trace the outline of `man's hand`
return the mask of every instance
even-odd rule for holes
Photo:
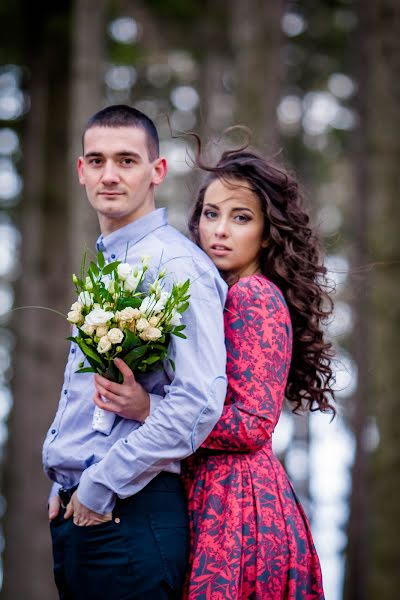
[[[124,381],[120,384],[110,381],[100,375],[96,374],[94,378],[96,390],[94,397],[94,401],[98,407],[108,411],[113,412],[120,416],[125,418],[142,422],[149,416],[150,410],[150,400],[149,395],[144,389],[136,380],[132,371],[122,359],[115,358],[114,363],[123,375]],[[106,399],[105,403],[102,398]]]
[[[61,503],[60,499],[58,495],[53,495],[55,496],[50,497],[49,501],[48,510],[49,521],[51,521],[57,517],[59,513],[61,505]]]
[[[69,503],[68,503],[64,517],[66,519],[73,517],[74,524],[78,526],[88,526],[101,524],[112,520],[112,513],[108,513],[104,515],[92,511],[82,504],[79,500],[76,492],[74,492]]]

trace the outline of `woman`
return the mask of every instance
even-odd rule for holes
[[[330,344],[323,340],[321,320],[330,313],[331,304],[320,285],[325,269],[320,262],[317,241],[309,226],[309,219],[302,207],[296,182],[282,170],[250,150],[226,151],[215,167],[203,167],[208,173],[208,179],[200,190],[190,222],[191,234],[225,277],[229,285],[225,316],[228,391],[221,419],[197,453],[186,461],[184,475],[188,492],[191,527],[191,558],[185,598],[191,600],[308,600],[324,598],[320,567],[305,514],[282,467],[271,449],[271,437],[280,415],[285,395],[295,412],[302,407],[325,412],[335,412],[327,399],[331,392]]]

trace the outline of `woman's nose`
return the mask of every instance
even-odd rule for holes
[[[216,236],[221,237],[227,237],[228,233],[228,231],[227,224],[225,220],[221,219],[216,223],[215,234]]]

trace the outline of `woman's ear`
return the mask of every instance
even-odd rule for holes
[[[268,245],[269,241],[268,243],[268,240],[264,239],[266,240],[263,240],[261,244],[261,248],[265,249]]]

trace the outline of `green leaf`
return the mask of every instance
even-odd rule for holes
[[[89,357],[96,362],[102,366],[104,366],[103,360],[100,357],[93,348],[92,348],[81,338],[79,338],[78,343],[82,351],[85,355],[85,356]]]
[[[139,346],[133,349],[124,356],[120,357],[127,363],[132,361],[130,360],[136,360],[144,356],[148,350],[148,346],[144,345],[143,346]]]
[[[103,253],[100,250],[97,255],[97,259],[98,265],[100,268],[101,269],[103,269],[105,265],[105,261]]]
[[[95,373],[97,372],[96,369],[95,369],[91,367],[87,367],[79,369],[74,373]]]
[[[132,332],[128,330],[124,331],[125,337],[122,343],[122,346],[123,350],[129,350],[134,348],[132,347],[136,347],[141,344],[141,341],[139,337]]]
[[[65,338],[66,340],[71,341],[77,343],[77,338],[72,336],[69,336]]]
[[[151,365],[161,360],[161,356],[157,355],[153,355],[143,361],[143,363],[148,364],[146,365]]]
[[[178,312],[182,314],[185,310],[186,311],[189,306],[189,302],[184,302],[186,303],[181,304],[177,310]]]
[[[183,339],[188,339],[186,338],[188,337],[183,334],[174,330],[173,329],[172,334],[173,334]]]
[[[103,275],[107,275],[112,273],[117,268],[121,261],[114,261],[114,262],[107,264],[102,271]]]
[[[176,370],[175,363],[170,357],[168,360],[174,372]]]
[[[91,272],[93,275],[97,278],[99,274],[99,269],[95,262],[91,261],[90,263],[89,270],[89,276]]]

